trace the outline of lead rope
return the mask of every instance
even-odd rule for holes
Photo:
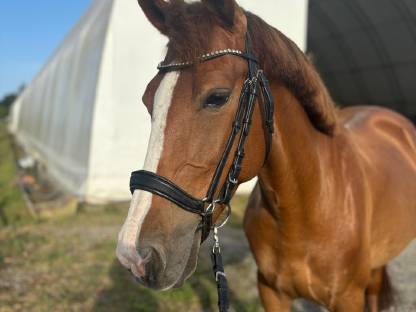
[[[211,258],[213,266],[213,270],[217,286],[218,298],[218,304],[219,312],[224,312],[228,311],[229,307],[229,296],[228,285],[222,259],[221,250],[218,235],[218,229],[215,225],[213,232],[214,242],[212,250]]]

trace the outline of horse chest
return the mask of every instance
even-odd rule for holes
[[[295,256],[286,254],[276,256],[272,259],[262,258],[258,260],[258,267],[259,273],[269,285],[279,293],[290,296],[292,298],[304,298],[328,307],[332,306],[337,295],[343,291],[350,280],[351,272],[355,270],[350,267],[340,268],[335,265],[320,263],[316,263],[312,256],[307,254]]]
[[[269,216],[266,221],[267,212],[263,212],[255,215],[251,215],[251,223],[246,225],[246,230],[257,262],[259,274],[277,291],[288,295],[294,298],[300,297],[310,299],[323,305],[330,306],[338,292],[343,290],[357,268],[354,264],[353,258],[365,258],[365,254],[360,252],[360,243],[348,245],[344,244],[344,248],[333,249],[341,235],[335,236],[330,239],[321,235],[317,235],[312,232],[305,236],[295,236],[289,237],[282,233],[282,225],[272,221]],[[257,222],[262,223],[260,227]]]

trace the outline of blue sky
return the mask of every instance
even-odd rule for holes
[[[69,1],[43,0],[32,1],[28,0],[0,0],[0,99],[7,93],[14,91],[23,83],[29,83],[73,26],[82,15],[91,3],[91,0],[73,0]]]

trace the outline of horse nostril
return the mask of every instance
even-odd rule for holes
[[[143,260],[144,264],[148,263],[151,259],[153,251],[153,249],[149,247],[147,247],[145,248],[139,249],[138,252],[140,256]]]
[[[143,270],[145,273],[142,279],[144,283],[150,287],[154,287],[157,283],[158,277],[162,275],[166,267],[166,260],[164,256],[164,252],[157,246],[153,246],[151,247],[147,247],[139,248],[138,251],[139,254],[142,259]]]
[[[148,286],[153,287],[157,284],[157,277],[161,275],[163,273],[164,269],[164,265],[160,258],[159,254],[155,251],[153,251],[152,254],[152,261],[145,263],[145,272],[146,270],[145,279],[146,283],[147,282]]]

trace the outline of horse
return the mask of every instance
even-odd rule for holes
[[[389,298],[389,281],[386,269],[388,262],[399,254],[416,236],[416,130],[409,120],[397,113],[377,106],[358,106],[341,109],[337,107],[312,63],[290,39],[255,15],[242,9],[234,0],[205,0],[189,3],[179,0],[138,0],[141,8],[152,25],[169,39],[164,64],[194,64],[188,67],[158,72],[148,85],[142,99],[152,118],[151,134],[144,166],[146,170],[172,181],[187,193],[199,198],[204,197],[225,146],[248,70],[246,60],[230,53],[203,63],[200,56],[210,51],[244,51],[247,33],[251,40],[252,50],[269,81],[271,94],[274,101],[273,122],[274,130],[268,155],[265,128],[264,97],[259,96],[254,107],[238,184],[258,176],[258,181],[249,199],[244,218],[244,229],[257,266],[259,296],[266,311],[289,311],[294,298],[306,298],[332,311],[377,311],[383,308],[383,298]],[[128,214],[119,234],[116,254],[120,262],[145,286],[161,290],[179,287],[195,271],[203,230],[200,226],[201,217],[184,209],[164,196],[137,188],[133,194]],[[219,204],[212,216],[216,223],[225,207]],[[228,174],[224,170],[219,178],[223,184]],[[233,165],[230,157],[224,164],[226,169]],[[231,151],[238,149],[235,143]]]

